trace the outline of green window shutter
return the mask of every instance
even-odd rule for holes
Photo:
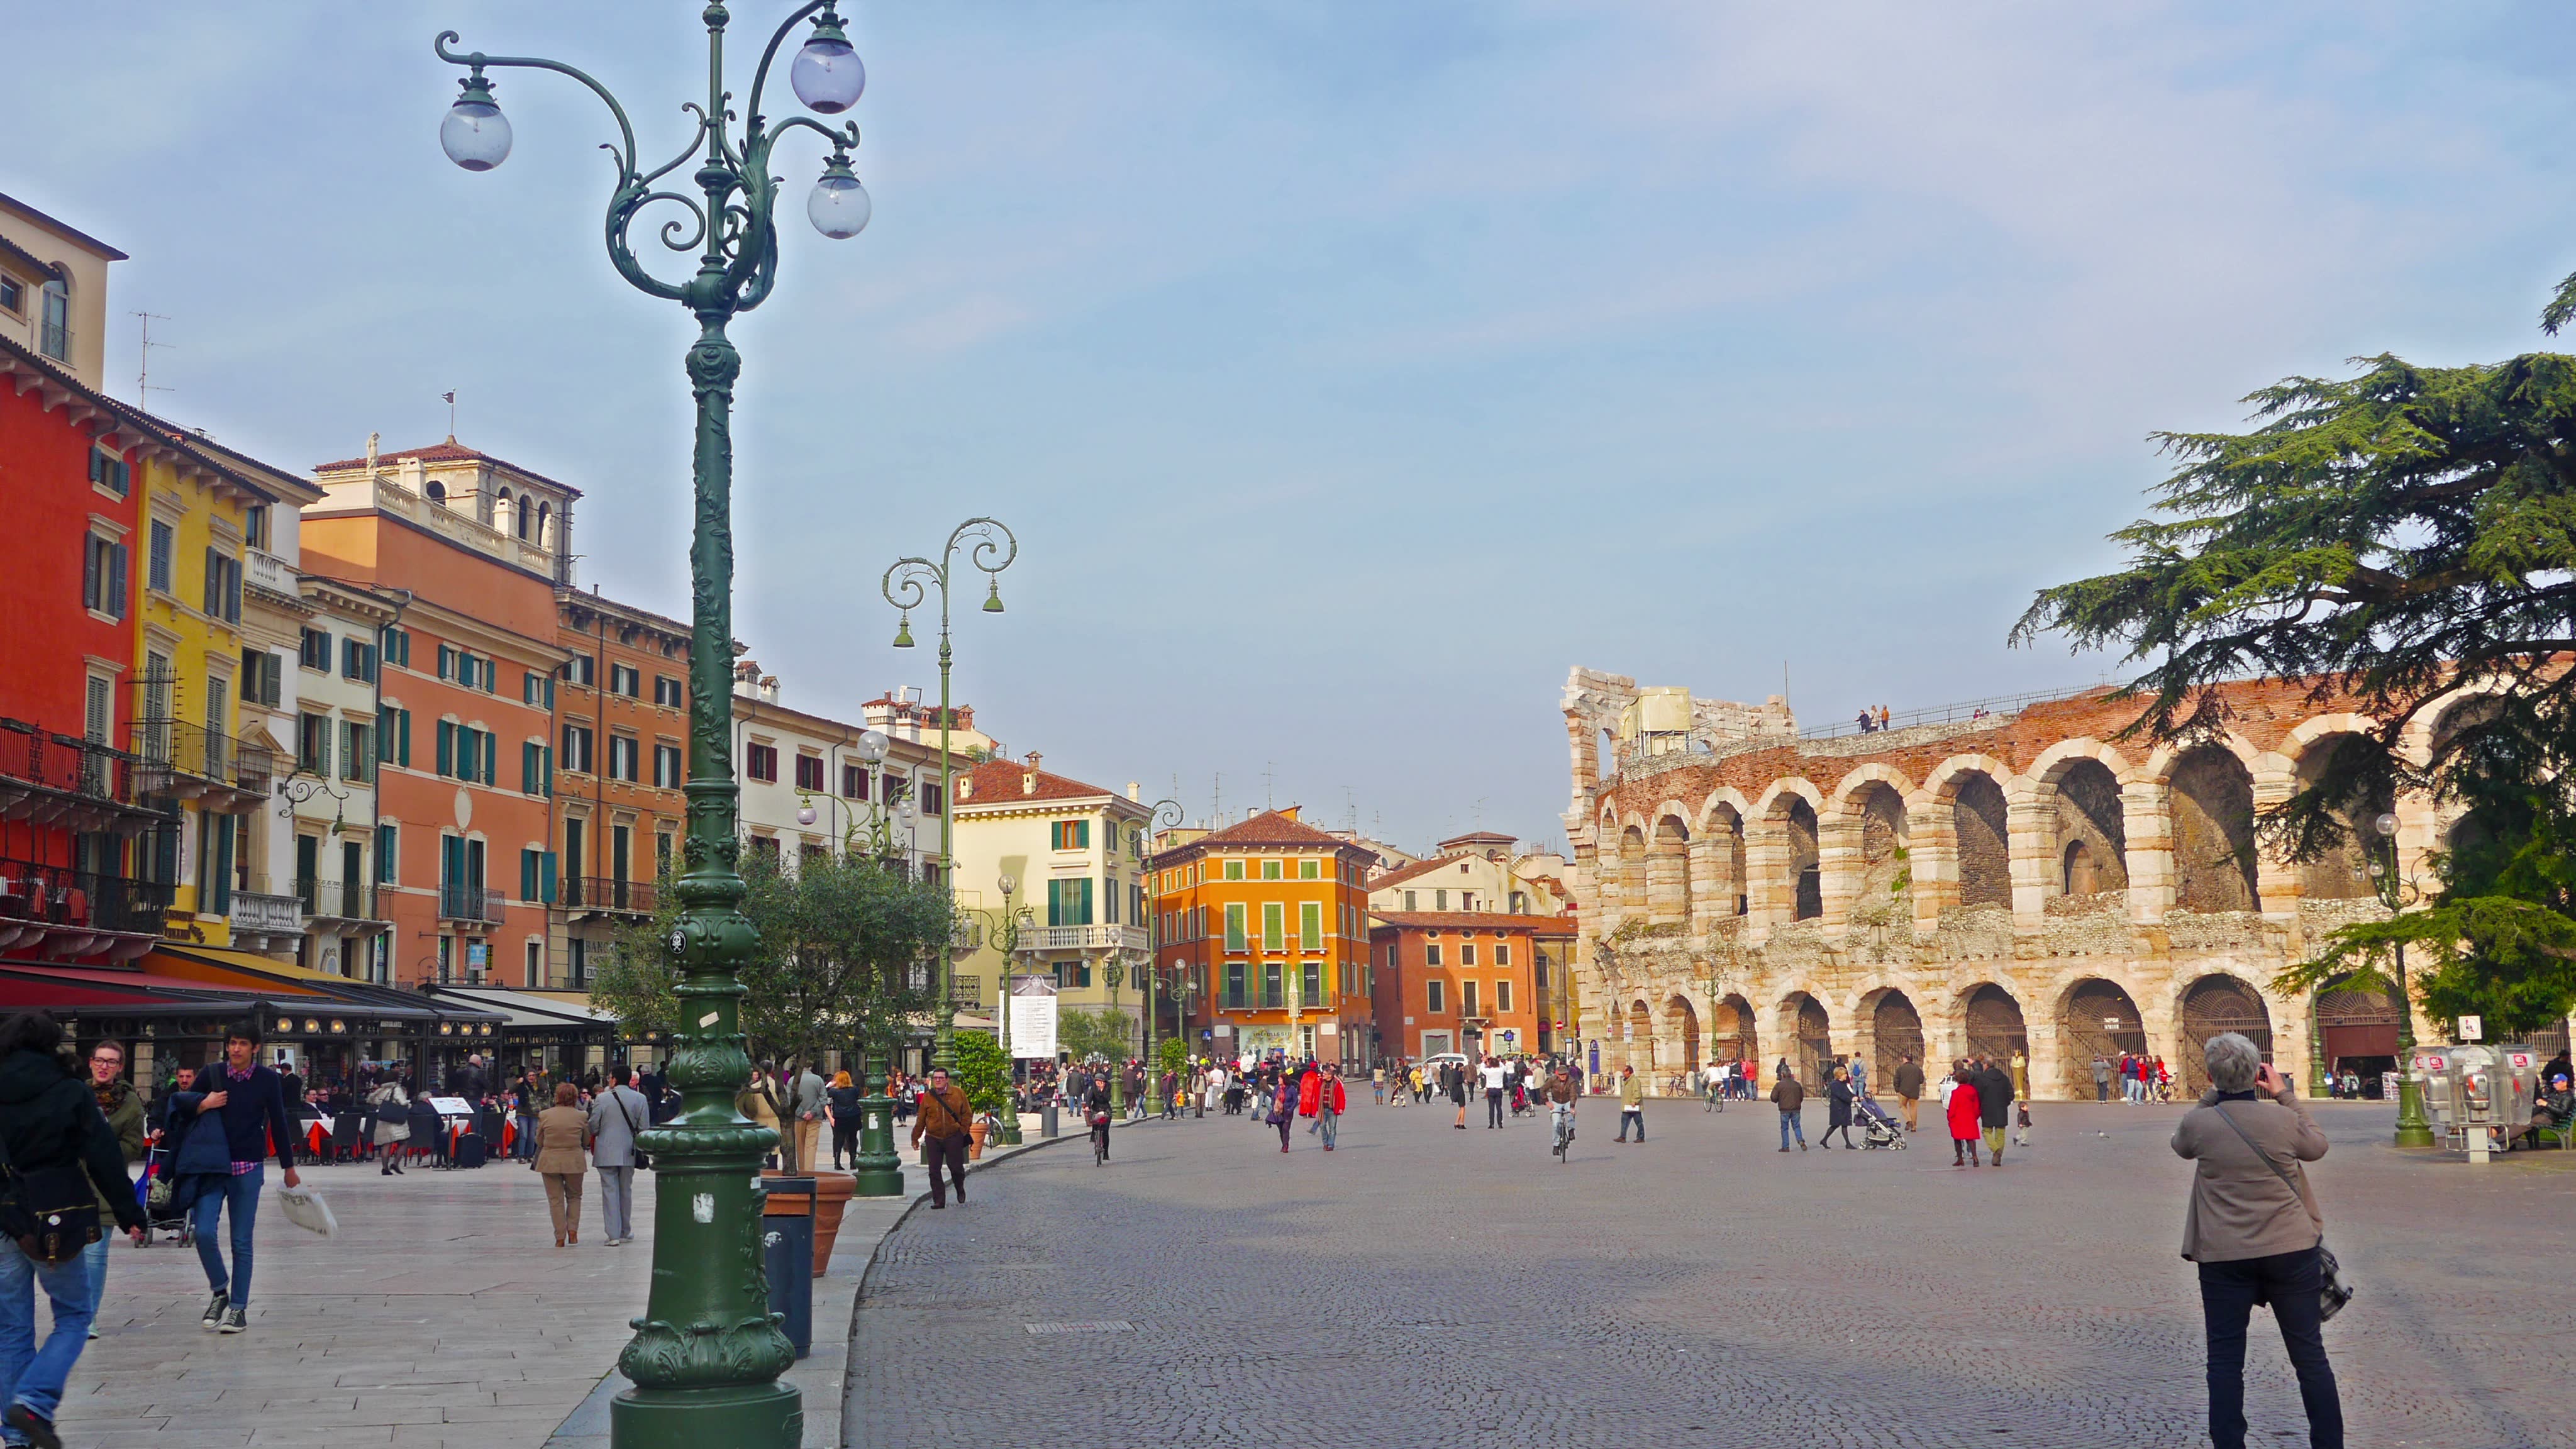
[[[410,745],[411,741],[411,712],[407,709],[400,710],[400,736],[397,753],[400,765],[408,768],[411,763]]]
[[[1301,905],[1301,924],[1304,948],[1309,951],[1322,949],[1322,908],[1320,903],[1308,902]]]
[[[1062,925],[1061,881],[1049,880],[1047,884],[1047,924],[1052,927]]]
[[[1089,849],[1090,843],[1089,820],[1074,821],[1074,849]]]
[[[537,892],[539,881],[539,852],[522,848],[520,899],[524,901],[538,900]]]
[[[398,827],[391,824],[380,824],[377,828],[377,883],[384,885],[398,885]]]
[[[547,851],[542,854],[541,877],[541,899],[551,901],[556,898],[557,888],[558,855],[552,851]]]
[[[524,794],[534,795],[539,793],[540,786],[536,754],[537,746],[530,742],[522,742],[522,772],[521,789]]]
[[[541,773],[543,782],[543,793],[548,798],[553,798],[553,746],[540,746]]]
[[[440,721],[437,726],[437,750],[436,773],[441,777],[452,777],[456,775],[457,739],[457,728],[452,722]]]
[[[1244,904],[1231,903],[1224,906],[1224,930],[1226,949],[1233,952],[1246,950],[1246,918]]]
[[[1079,894],[1078,917],[1074,924],[1089,925],[1094,923],[1094,880],[1085,876],[1079,882]]]
[[[1281,903],[1263,903],[1263,929],[1264,949],[1274,951],[1284,949],[1284,911]]]

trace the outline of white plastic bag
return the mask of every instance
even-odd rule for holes
[[[287,1218],[294,1226],[328,1237],[337,1231],[335,1214],[319,1191],[311,1188],[281,1186],[278,1193],[279,1205]]]

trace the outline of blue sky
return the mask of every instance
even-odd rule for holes
[[[2103,679],[2107,661],[2003,646],[2032,589],[2114,563],[2103,542],[2160,474],[2150,430],[2231,426],[2249,389],[2383,349],[2438,363],[2528,351],[2547,291],[2576,265],[2569,11],[2540,5],[1227,3],[1172,3],[868,5],[852,12],[871,84],[856,113],[875,221],[843,244],[791,222],[777,297],[740,323],[738,631],[799,707],[841,712],[895,684],[933,685],[931,650],[896,653],[876,576],[977,512],[1003,516],[1023,540],[1001,616],[961,615],[958,693],[1008,745],[1092,781],[1179,793],[1190,812],[1293,800],[1415,846],[1476,824],[1555,839],[1566,779],[1557,690],[1572,663],[1758,700],[1789,670],[1803,721]],[[583,64],[624,98],[658,160],[704,74],[694,0],[402,3],[205,7],[13,6],[13,51],[86,59],[17,69],[0,105],[14,148],[0,187],[123,247],[112,306],[158,313],[154,407],[288,466],[437,440],[458,389],[460,440],[581,486],[582,578],[644,607],[685,611],[688,320],[620,284],[599,252],[606,117],[568,81],[505,74],[516,153],[482,177],[446,164],[434,131],[454,88],[428,37]],[[736,52],[745,63],[784,7],[742,1]],[[117,319],[110,390],[133,396],[135,320]],[[783,170],[800,198],[820,155],[790,142]]]

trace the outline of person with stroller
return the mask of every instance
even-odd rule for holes
[[[1819,1141],[1820,1146],[1831,1147],[1834,1134],[1839,1131],[1843,1136],[1845,1149],[1858,1150],[1851,1138],[1850,1131],[1855,1093],[1847,1068],[1835,1067],[1827,1087],[1829,1116],[1827,1129]]]
[[[1964,1059],[1954,1064],[1946,1105],[1946,1117],[1954,1148],[1954,1166],[1979,1167],[1978,1153],[1982,1129],[1980,1109],[1974,1071]]]

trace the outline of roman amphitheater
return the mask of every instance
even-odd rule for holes
[[[2360,827],[2337,856],[2301,865],[2275,858],[2256,841],[2254,818],[2371,721],[2309,703],[2304,687],[2267,681],[2227,686],[2228,731],[2178,748],[2114,739],[2140,708],[2098,691],[1895,718],[1884,732],[1801,733],[1783,698],[1757,706],[1708,700],[1577,667],[1562,698],[1572,760],[1570,887],[1579,901],[1578,1034],[1658,1085],[1711,1057],[1795,1062],[1805,1082],[1837,1054],[1858,1054],[1883,1084],[1903,1053],[1941,1063],[1962,1054],[2027,1052],[2035,1098],[2093,1097],[2093,1061],[2125,1051],[2163,1056],[2184,1088],[2204,1085],[2199,1043],[2222,1029],[2247,1032],[2304,1081],[2333,1061],[2366,1073],[2395,1065],[2397,1010],[2387,993],[2282,994],[2273,978],[2340,923],[2385,914],[2369,867],[2390,860],[2376,823],[2393,802],[2357,802],[2350,814]],[[2429,797],[2394,800],[2397,879],[2431,890],[2425,858],[2450,824]],[[2428,710],[2412,742],[2420,755],[2463,702]],[[2444,1039],[2419,1013],[2418,1039]]]

